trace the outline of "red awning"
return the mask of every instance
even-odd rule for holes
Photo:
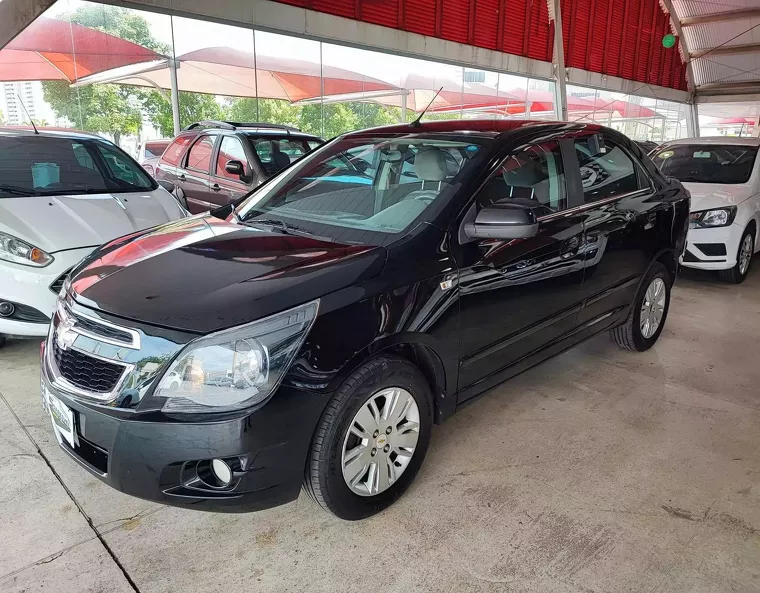
[[[98,72],[137,63],[161,60],[164,56],[137,44],[94,29],[60,20],[41,17],[36,20],[0,51],[0,81],[55,80],[65,80],[72,82]]]

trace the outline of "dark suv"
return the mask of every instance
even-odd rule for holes
[[[223,206],[240,197],[289,165],[289,164],[323,143],[322,139],[287,126],[259,123],[244,123],[221,121],[202,121],[189,126],[177,136],[163,153],[156,166],[155,178],[164,187],[175,194],[191,213],[197,213]]]
[[[596,125],[514,121],[441,121],[359,131],[332,140],[233,206],[114,240],[94,252],[73,271],[62,292],[43,354],[42,392],[60,446],[92,473],[125,493],[165,503],[207,510],[255,510],[295,500],[302,485],[318,503],[346,520],[374,514],[395,501],[414,479],[426,455],[433,423],[443,422],[463,404],[513,375],[608,329],[620,348],[642,351],[653,346],[663,329],[689,221],[689,194],[678,181],[664,177],[635,144],[617,132]]]

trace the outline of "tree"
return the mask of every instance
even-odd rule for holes
[[[267,99],[243,98],[234,101],[229,110],[229,116],[232,121],[243,122],[257,122],[279,124],[299,127],[300,121],[301,107],[292,104],[285,100]]]
[[[181,127],[185,127],[191,123],[203,120],[223,120],[227,118],[226,109],[216,101],[215,96],[189,92],[179,92],[180,122]],[[152,91],[144,94],[142,103],[146,114],[152,123],[160,132],[163,136],[172,137],[174,133],[172,108],[170,102],[158,92]]]
[[[64,117],[82,129],[111,134],[118,145],[122,135],[138,133],[141,125],[141,104],[145,96],[155,94],[155,91],[145,91],[122,85],[93,85],[72,89],[66,81],[44,81],[42,94],[58,117]],[[61,15],[61,19],[106,32],[139,44],[161,53],[168,53],[169,48],[152,37],[148,23],[142,16],[123,8],[103,5],[84,5],[70,14]]]
[[[63,81],[50,81],[43,84],[44,99],[49,103],[58,117],[64,117],[82,129],[91,131],[111,134],[118,145],[123,134],[135,134],[140,130],[142,120],[140,107],[137,98],[132,96],[132,89],[117,85],[94,85],[78,88],[73,88]]]

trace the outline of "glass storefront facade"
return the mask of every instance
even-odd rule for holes
[[[31,105],[37,123],[72,127],[104,134],[135,154],[138,143],[148,139],[173,136],[174,126],[171,99],[171,76],[176,73],[181,128],[197,121],[210,119],[290,125],[327,138],[355,129],[414,120],[430,104],[424,119],[494,118],[555,119],[553,81],[404,57],[210,22],[72,0],[59,0],[44,17],[65,22],[71,29],[71,51],[77,83],[72,87],[69,80],[35,80],[1,83],[7,90],[0,98],[6,124],[26,124],[30,118],[16,105],[19,85],[35,85],[22,98]],[[569,119],[612,126],[637,140],[662,141],[686,136],[687,105],[583,87],[568,86]],[[93,69],[92,58],[84,68],[85,45],[79,25],[130,41],[155,53],[153,59],[137,58],[129,65],[88,76]],[[110,48],[108,42],[101,49],[106,64]],[[121,62],[130,63],[132,55],[120,56]]]

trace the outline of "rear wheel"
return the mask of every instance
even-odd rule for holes
[[[611,334],[615,342],[623,349],[635,351],[645,351],[652,347],[659,337],[663,329],[669,308],[671,285],[671,279],[667,269],[661,262],[655,262],[651,267],[640,287],[635,298],[632,308],[625,323],[611,330]]]
[[[319,505],[345,520],[359,520],[380,512],[398,499],[414,479],[424,459],[429,444],[432,424],[432,406],[429,386],[420,371],[408,361],[399,358],[381,357],[366,363],[357,369],[338,390],[323,414],[313,440],[304,478],[304,489]]]
[[[727,270],[723,270],[719,271],[719,277],[726,282],[736,284],[743,282],[746,278],[748,274],[754,250],[754,227],[748,227],[743,234],[739,244],[737,255],[737,262],[735,266]]]

